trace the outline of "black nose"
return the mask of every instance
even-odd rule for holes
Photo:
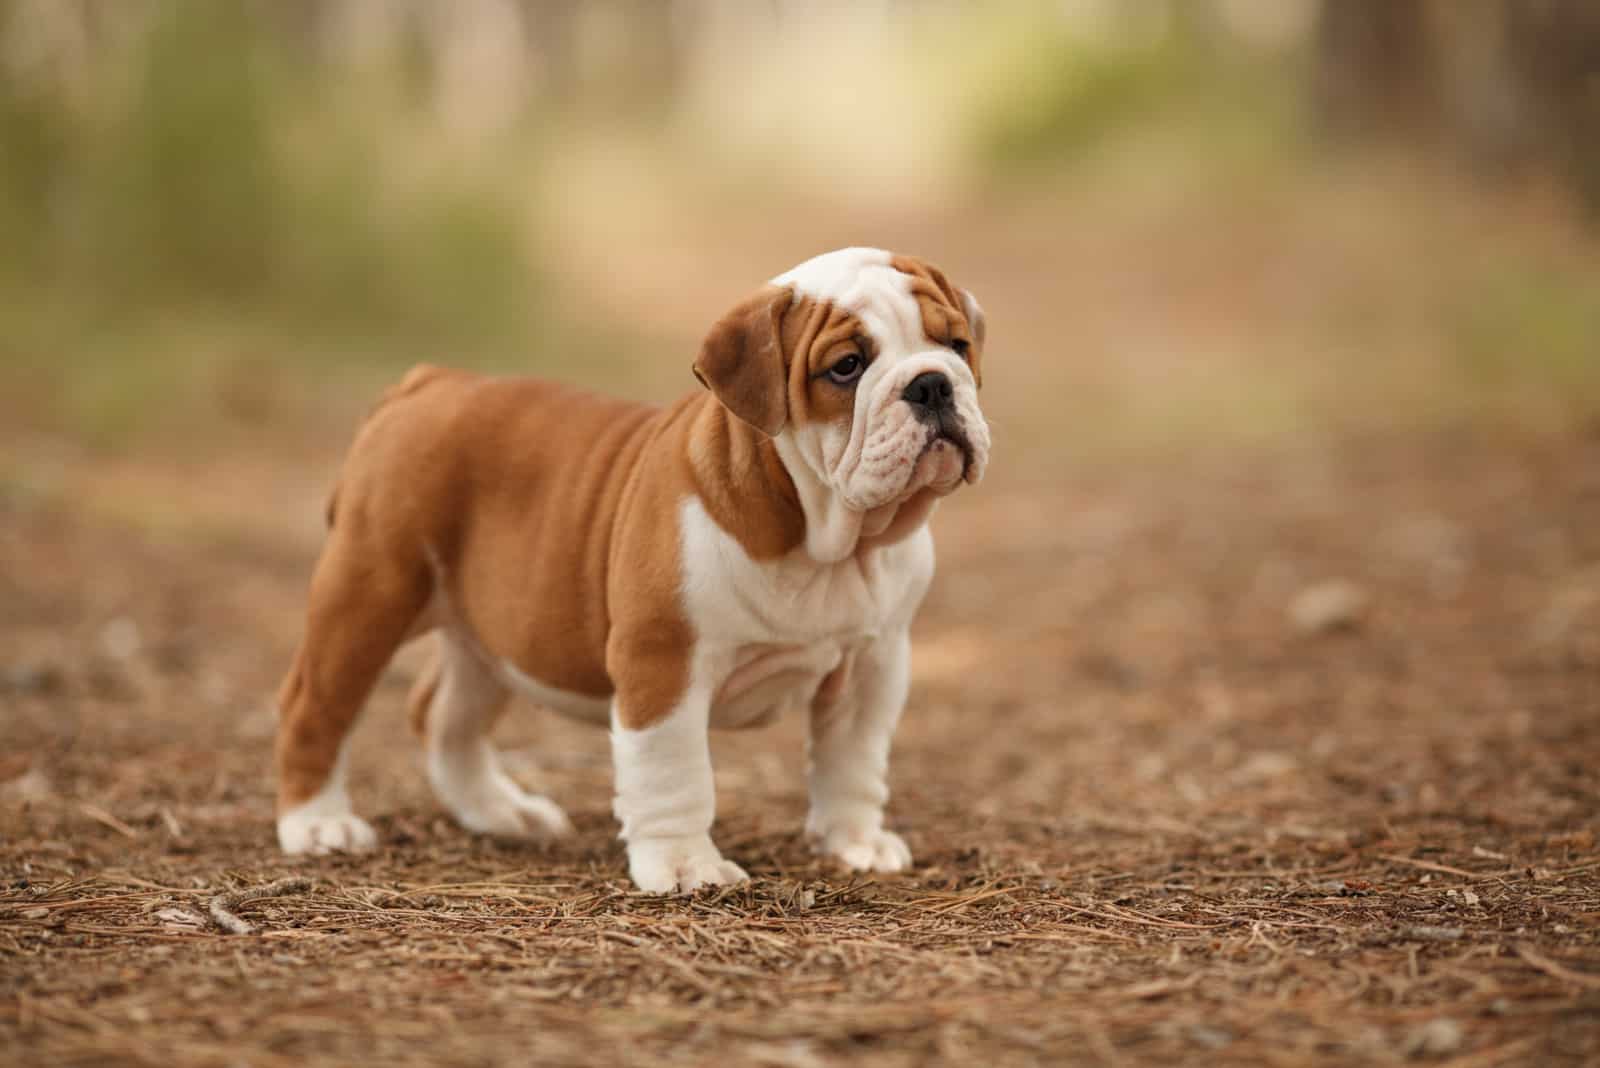
[[[936,413],[953,407],[953,385],[945,374],[935,371],[929,371],[918,375],[908,384],[902,394],[902,399],[909,403],[919,416]]]

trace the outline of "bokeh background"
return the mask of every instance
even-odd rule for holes
[[[1590,0],[950,0],[0,0],[0,992],[0,1045],[48,1063],[724,1063],[1062,1063],[1600,1063],[1600,737],[1600,4]],[[467,837],[442,817],[399,721],[416,649],[384,679],[352,752],[352,794],[384,844],[374,857],[285,861],[272,843],[272,694],[297,640],[327,492],[355,426],[381,388],[418,360],[549,375],[652,401],[695,388],[688,369],[705,327],[755,285],[817,252],[857,243],[919,254],[978,295],[990,317],[984,401],[996,442],[989,478],[940,505],[940,571],[916,627],[912,699],[894,746],[891,818],[919,859],[911,874],[863,885],[824,867],[802,843],[804,723],[716,738],[719,845],[756,880],[717,900],[647,901],[628,895],[603,733],[519,709],[499,730],[511,770],[566,806],[580,834],[548,849]],[[210,895],[296,873],[312,887],[246,909],[273,937],[226,937],[203,918]]]
[[[851,242],[908,248],[941,264],[992,307],[998,367],[992,398],[1013,472],[1103,448],[1153,448],[1492,418],[1552,427],[1595,411],[1600,322],[1593,221],[1600,208],[1600,124],[1594,79],[1600,30],[1592,4],[1251,0],[1018,3],[802,3],[293,0],[283,3],[8,0],[0,11],[0,393],[9,477],[49,478],[50,453],[80,446],[111,457],[258,449],[262,434],[307,443],[341,438],[376,386],[419,358],[566,376],[653,398],[681,389],[698,332],[744,289],[819,250]]]

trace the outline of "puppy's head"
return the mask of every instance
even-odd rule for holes
[[[696,375],[735,416],[780,441],[851,509],[867,511],[908,499],[925,488],[941,496],[981,478],[988,460],[990,436],[978,402],[985,327],[977,301],[925,261],[880,250],[853,248],[823,254],[781,275],[733,309],[712,328],[693,367]]]

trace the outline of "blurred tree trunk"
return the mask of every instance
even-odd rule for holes
[[[1341,136],[1389,136],[1455,149],[1478,167],[1500,170],[1523,163],[1548,166],[1562,174],[1589,208],[1600,214],[1600,0],[1322,0],[1316,27],[1312,93],[1316,121],[1325,133]]]
[[[544,95],[557,107],[569,105],[578,93],[580,79],[577,63],[577,24],[581,6],[580,0],[520,0],[527,45],[536,58],[542,70],[541,82]]]
[[[1323,0],[1316,27],[1313,99],[1317,120],[1325,131],[1339,135],[1389,134],[1414,131],[1426,125],[1431,110],[1429,44],[1424,8],[1414,0]]]
[[[1590,210],[1600,215],[1600,5],[1591,0],[1545,0],[1539,3],[1509,3],[1506,9],[1508,65],[1518,82],[1534,128],[1532,132],[1546,155],[1564,167]]]

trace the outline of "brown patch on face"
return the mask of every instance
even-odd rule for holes
[[[827,372],[841,361],[853,356],[860,358],[862,371],[875,354],[875,345],[858,316],[837,307],[830,301],[802,296],[796,298],[783,320],[782,347],[789,360],[790,415],[796,423],[836,422],[848,428],[855,409],[855,385],[835,382]]]
[[[968,293],[953,286],[940,270],[917,257],[898,255],[891,259],[891,266],[912,278],[911,291],[920,308],[925,336],[934,343],[959,350],[963,346],[967,349],[964,358],[971,368],[977,385],[982,386],[981,361],[985,332],[985,322],[976,302]]]

